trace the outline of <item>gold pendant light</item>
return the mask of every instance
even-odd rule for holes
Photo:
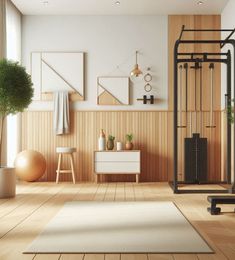
[[[133,77],[138,77],[144,73],[140,70],[138,63],[137,57],[138,53],[138,51],[136,51],[136,63],[133,70],[132,70],[130,74],[132,78]]]

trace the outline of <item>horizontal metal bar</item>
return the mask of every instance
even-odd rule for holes
[[[231,32],[235,29],[183,29],[184,32]]]
[[[135,99],[138,101],[142,101],[146,100],[147,101],[151,101],[151,98],[145,98],[147,99],[140,98]]]
[[[178,181],[179,186],[180,184],[183,185],[199,185],[201,186],[210,184],[209,185],[219,185],[223,188],[226,189],[228,188],[223,186],[223,185],[227,185],[227,182],[225,181],[206,181],[202,182],[199,184],[194,182],[182,181]]]
[[[222,43],[221,44],[225,42],[225,43],[228,41],[222,40],[179,40],[179,43],[187,44],[196,43],[209,43],[207,44],[213,43],[218,44]]]
[[[230,193],[229,190],[211,189],[180,189],[180,187],[177,191],[178,194],[209,194],[211,193],[226,194]]]
[[[227,63],[227,59],[205,59],[207,60],[201,59],[177,59],[177,63],[188,62],[203,62],[201,63],[206,62],[214,62],[223,63]]]
[[[226,55],[227,57],[228,53],[178,53],[178,55],[182,55],[186,56],[191,55],[203,55],[201,56],[208,55],[212,55],[219,56]]]
[[[220,184],[219,183],[217,184],[224,188],[224,190],[222,189],[184,189],[186,188],[182,189],[181,188],[180,184],[183,182],[178,182],[176,183],[180,185],[178,186],[177,187],[177,191],[175,192],[174,187],[174,185],[172,181],[168,181],[170,182],[168,183],[170,187],[174,192],[180,194],[184,194],[197,193],[197,194],[204,193],[204,194],[211,193],[216,193],[221,194],[219,193],[225,194],[230,193],[230,190],[224,187]],[[203,186],[202,184],[201,186]]]

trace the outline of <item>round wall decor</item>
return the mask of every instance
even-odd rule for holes
[[[144,86],[144,88],[146,92],[150,92],[152,90],[152,86],[148,83]]]
[[[152,79],[152,77],[150,73],[147,73],[144,77],[145,82],[150,82]]]

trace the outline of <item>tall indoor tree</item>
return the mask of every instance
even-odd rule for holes
[[[15,114],[22,111],[29,106],[30,103],[32,102],[33,92],[31,77],[26,71],[24,67],[23,67],[17,62],[11,61],[3,58],[0,62],[0,164],[1,166],[2,153],[1,155],[2,149],[3,135],[4,123],[7,116],[11,114]]]

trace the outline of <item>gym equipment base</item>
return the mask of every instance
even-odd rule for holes
[[[210,214],[212,215],[216,215],[220,214],[221,210],[221,208],[220,207],[216,207],[217,204],[234,204],[235,206],[235,196],[208,196],[207,199],[209,203],[210,201],[211,205],[212,206],[207,208],[208,212],[212,213]]]
[[[221,189],[192,189],[194,188],[186,189],[179,189],[181,188],[180,185],[189,185],[196,184],[198,183],[192,183],[180,182],[180,180],[177,184],[177,186],[175,186],[173,181],[169,182],[169,185],[176,195],[177,194],[199,194],[197,193],[204,194],[217,193],[226,194],[231,193],[231,190],[230,190],[223,186],[225,184],[229,184],[226,182],[204,183],[197,184],[200,186],[207,185],[213,185],[217,184],[217,185],[221,186]]]

